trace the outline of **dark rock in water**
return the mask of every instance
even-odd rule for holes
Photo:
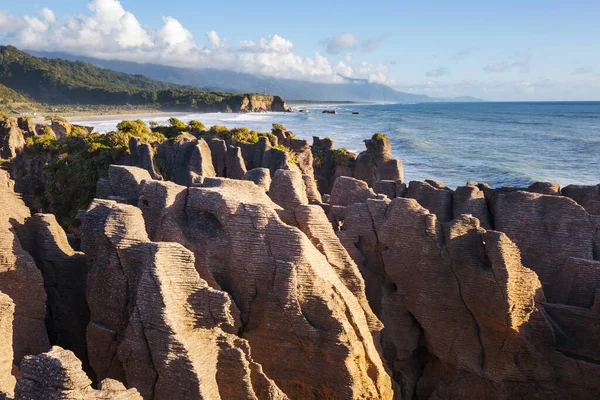
[[[359,115],[360,113],[355,111],[351,113],[354,115]]]
[[[335,110],[325,110],[321,113],[326,114],[337,114],[337,111]]]

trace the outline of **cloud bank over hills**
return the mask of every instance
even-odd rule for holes
[[[0,9],[0,32],[4,32],[10,43],[20,48],[38,51],[57,51],[108,60],[118,60],[186,67],[223,69],[277,78],[295,79],[313,82],[330,83],[344,82],[340,75],[360,79],[366,79],[371,83],[394,84],[387,78],[387,66],[348,60],[332,62],[325,56],[316,51],[310,58],[295,54],[293,42],[275,33],[268,37],[255,40],[244,40],[232,46],[214,30],[206,32],[204,44],[176,19],[170,16],[164,16],[161,27],[144,27],[134,14],[126,10],[118,0],[91,0],[88,4],[89,14],[73,14],[60,21],[51,9],[45,8],[37,11],[37,16],[16,17]],[[371,38],[362,42],[354,37],[357,42],[355,46],[363,51],[370,51],[377,47],[380,38]],[[334,38],[329,50],[353,47],[352,38]]]

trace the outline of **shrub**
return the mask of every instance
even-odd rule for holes
[[[339,166],[345,166],[348,162],[350,158],[350,154],[347,148],[338,148],[340,149],[335,149],[333,152],[333,159],[335,164]]]
[[[380,140],[389,141],[389,137],[385,134],[381,133],[378,132],[373,135],[371,139],[373,141]]]
[[[187,129],[187,125],[182,121],[176,118],[172,117],[173,118],[169,118],[168,122],[171,127],[180,131],[184,131]]]
[[[285,127],[281,124],[277,123],[273,123],[272,126],[272,132],[278,131],[282,131],[284,132],[286,131]]]
[[[206,131],[206,127],[201,121],[195,120],[191,120],[188,125],[189,130],[192,132],[199,134]]]
[[[291,149],[281,144],[277,144],[279,145],[273,146],[273,148],[281,150],[286,152],[289,156],[289,158],[288,159],[291,164],[297,164],[297,160],[295,152]]]
[[[138,119],[139,120],[124,120],[117,125],[118,132],[120,132],[127,136],[127,142],[132,137],[137,137],[141,139],[145,143],[151,143],[155,141],[161,143],[167,138],[161,133],[152,131],[147,127],[143,121]],[[113,132],[108,133],[113,136],[117,134]]]

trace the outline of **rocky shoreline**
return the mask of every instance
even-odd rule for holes
[[[39,200],[39,191],[49,190],[47,166],[58,153],[30,151],[41,131],[16,120],[5,122],[0,136],[2,157],[12,159],[8,170],[0,170],[0,334],[5,345],[0,350],[0,397],[19,399],[74,398],[107,399],[431,399],[598,398],[600,389],[600,186],[566,186],[541,181],[526,188],[493,188],[473,181],[453,191],[438,181],[405,181],[401,160],[392,157],[389,139],[383,134],[372,135],[359,155],[334,147],[332,140],[315,137],[311,145],[280,126],[265,134],[188,126],[162,142],[129,134],[126,152],[115,156],[105,175],[98,178],[90,207],[77,213],[78,225],[67,233]],[[57,120],[52,127],[57,143],[67,146],[73,127]]]

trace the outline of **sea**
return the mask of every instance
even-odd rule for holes
[[[299,105],[295,109],[305,109],[310,112],[230,114],[226,113],[182,114],[175,115],[185,122],[195,118],[208,126],[218,124],[232,128],[242,126],[261,131],[270,131],[272,123],[279,123],[311,143],[313,136],[328,137],[335,141],[335,148],[344,147],[356,153],[364,150],[364,140],[379,132],[387,134],[392,142],[392,154],[403,161],[406,181],[432,179],[440,181],[453,189],[469,181],[484,182],[494,187],[505,186],[527,186],[536,181],[552,181],[561,185],[578,184],[597,185],[600,181],[600,102],[487,102],[483,103],[454,103]],[[99,132],[114,130],[120,119],[90,118],[76,123],[95,126]],[[142,115],[136,117],[148,122],[167,123],[168,116]],[[324,114],[323,110],[335,110],[337,114]]]

